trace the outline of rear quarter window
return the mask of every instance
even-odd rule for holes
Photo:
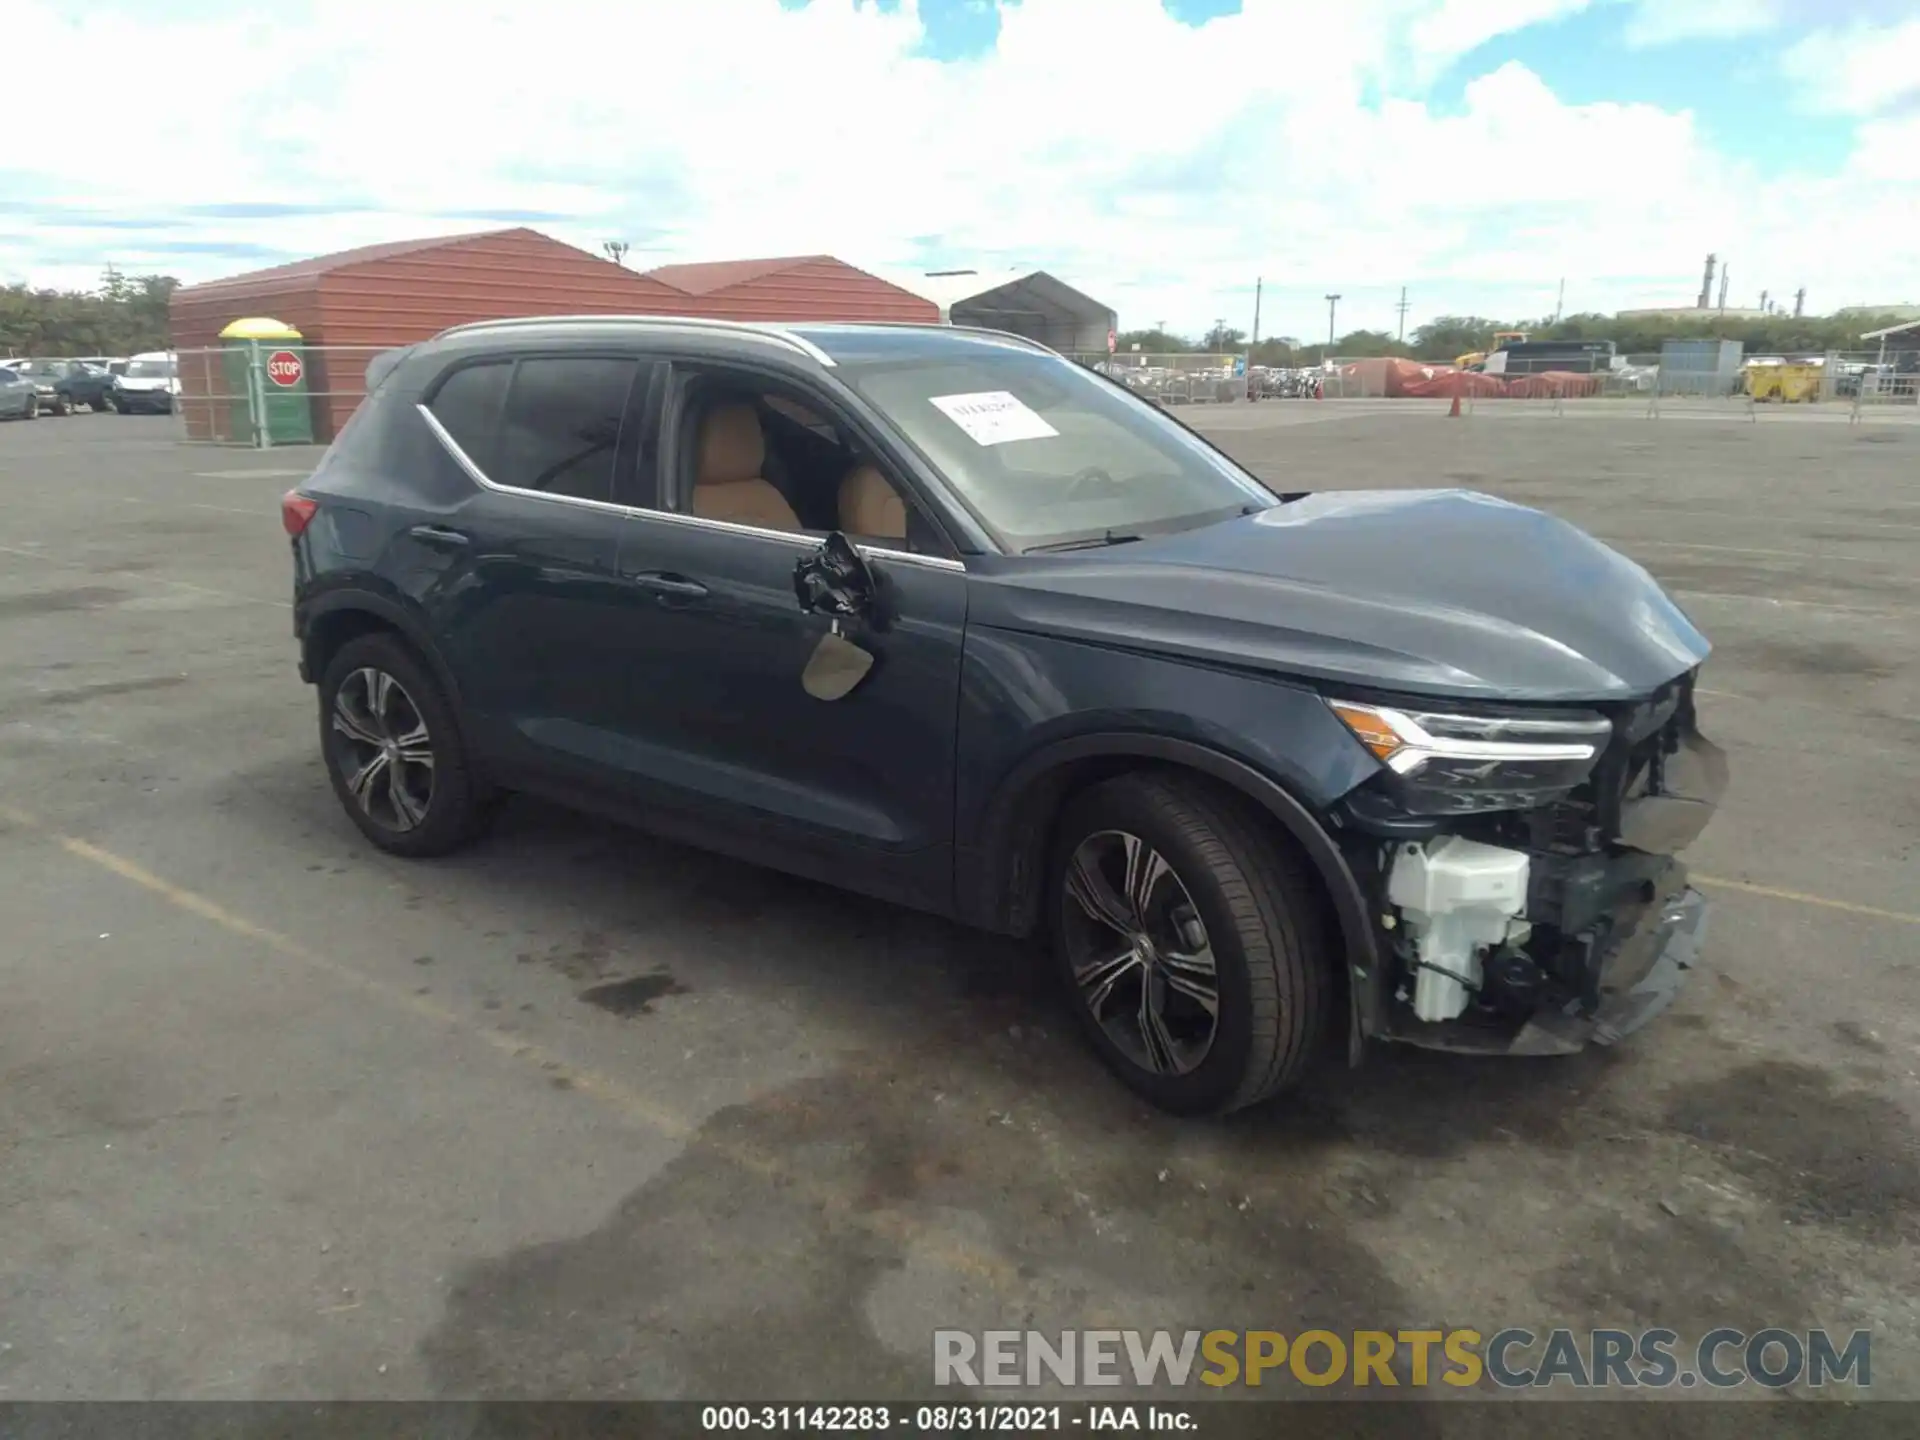
[[[467,365],[449,374],[438,388],[428,408],[465,454],[486,474],[493,475],[502,410],[512,373],[511,360]]]

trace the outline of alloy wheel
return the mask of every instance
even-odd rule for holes
[[[1218,1028],[1220,986],[1216,962],[1207,931],[1188,890],[1170,863],[1142,838],[1127,831],[1105,830],[1086,836],[1074,850],[1066,867],[1063,897],[1068,961],[1079,998],[1115,1046],[1138,1066],[1154,1074],[1183,1075],[1195,1070],[1209,1054]]]
[[[366,667],[349,672],[335,692],[330,724],[337,738],[335,762],[348,793],[369,818],[385,829],[410,832],[424,822],[432,802],[435,765],[431,737],[421,712],[399,681],[382,669]]]

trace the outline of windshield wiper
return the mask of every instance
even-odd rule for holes
[[[1099,536],[1087,537],[1079,539],[1029,547],[1021,553],[1054,553],[1104,547],[1138,541],[1142,536],[1117,532],[1110,529]]]

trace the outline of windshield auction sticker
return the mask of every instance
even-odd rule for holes
[[[929,397],[934,404],[979,445],[987,446],[1021,440],[1055,437],[1060,433],[1037,413],[1008,391]]]

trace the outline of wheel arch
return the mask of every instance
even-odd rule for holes
[[[398,634],[420,655],[458,713],[460,690],[420,617],[392,599],[369,590],[352,588],[333,590],[305,602],[301,608],[301,675],[309,684],[319,684],[333,655],[348,642],[362,635],[382,631]]]
[[[1183,769],[1214,779],[1269,815],[1305,855],[1333,910],[1345,965],[1340,979],[1348,1000],[1350,1060],[1358,1061],[1361,1047],[1361,977],[1371,977],[1380,962],[1368,906],[1347,858],[1310,809],[1282,784],[1230,754],[1193,741],[1159,735],[1118,732],[1078,736],[1046,746],[1014,768],[995,792],[972,844],[960,850],[956,880],[957,908],[964,922],[1023,938],[1037,927],[1046,857],[1055,819],[1069,796],[1104,778],[1149,766]]]

